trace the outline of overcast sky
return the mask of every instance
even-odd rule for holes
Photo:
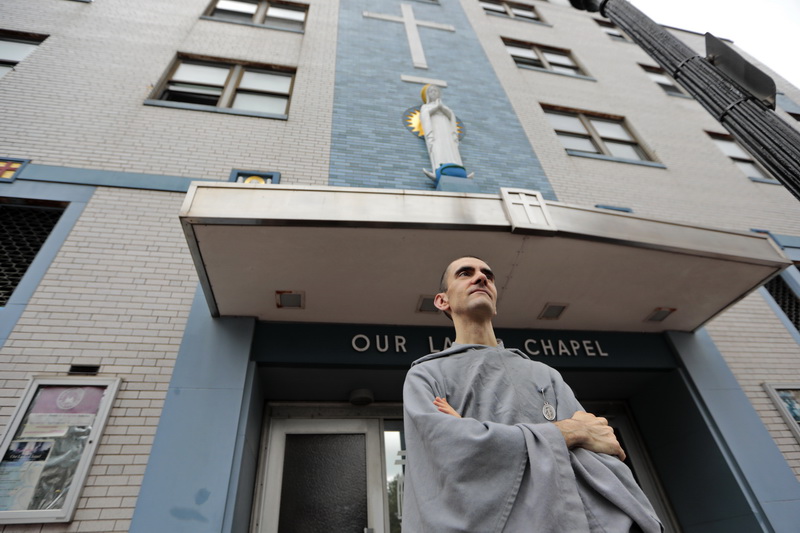
[[[628,0],[657,23],[702,33],[709,32],[717,37],[730,39],[740,48],[777,72],[795,86],[800,87],[800,58],[797,51],[800,46],[800,0]]]

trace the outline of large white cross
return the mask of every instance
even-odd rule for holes
[[[455,28],[450,25],[416,20],[412,6],[408,4],[401,4],[402,17],[390,15],[367,12],[363,12],[364,17],[403,23],[404,25],[411,52],[414,68],[427,69],[428,67],[418,29],[419,26],[454,32]]]

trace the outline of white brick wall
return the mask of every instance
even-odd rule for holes
[[[4,126],[16,134],[3,142],[3,155],[33,159],[35,163],[226,180],[232,168],[281,172],[285,183],[327,184],[335,59],[338,1],[310,0],[306,33],[302,34],[199,19],[210,0],[142,0],[134,3],[117,0],[89,3],[33,0],[3,3],[0,29],[45,33],[51,36],[2,80],[0,87],[0,106],[4,111]],[[293,67],[297,72],[288,120],[246,117],[142,105],[179,52]]]
[[[123,380],[79,503],[74,522],[65,524],[0,527],[1,532],[127,531],[190,308],[197,286],[197,278],[177,216],[183,198],[183,194],[124,189],[98,188],[41,283],[0,354],[0,426],[5,427],[20,400],[28,379],[35,374],[64,375],[72,364],[100,364],[102,376],[119,377]]]
[[[476,1],[460,0],[521,121],[560,201],[582,205],[607,204],[632,208],[638,215],[699,225],[748,231],[753,228],[800,236],[800,203],[781,186],[751,182],[711,141],[705,131],[726,133],[725,129],[694,100],[669,96],[644,74],[639,64],[657,66],[637,45],[611,40],[590,18],[601,18],[562,5],[540,2],[534,3],[549,27],[487,15]],[[761,387],[761,382],[786,380],[786,376],[800,376],[800,348],[764,301],[756,293],[710,323],[710,333],[796,475],[800,478],[800,446]],[[567,155],[543,113],[539,103],[625,116],[634,133],[666,169],[589,159]],[[501,41],[502,37],[569,49],[596,82],[517,68]],[[673,32],[699,52],[705,51],[704,36],[677,31]],[[787,96],[800,103],[800,92],[766,68]],[[778,111],[793,126],[800,124]]]
[[[753,294],[713,321],[708,326],[708,330],[751,402],[759,413],[765,425],[795,473],[800,479],[800,444],[781,416],[777,408],[762,387],[764,382],[775,384],[800,381],[800,347],[780,322],[776,320],[773,312],[760,294]]]
[[[337,1],[311,0],[307,30],[304,35],[198,19],[208,0],[104,0],[91,3],[45,0],[2,3],[0,28],[49,34],[49,38],[0,83],[0,103],[4,116],[3,155],[34,159],[34,163],[226,180],[231,168],[281,172],[285,183],[327,184],[335,66]],[[631,207],[640,215],[743,230],[759,228],[800,236],[798,203],[780,187],[750,182],[710,141],[703,130],[724,131],[695,101],[667,96],[636,65],[653,63],[637,46],[611,41],[587,15],[554,3],[535,3],[551,27],[486,16],[476,0],[461,1],[561,201],[583,205],[608,204]],[[127,531],[197,281],[177,217],[183,194],[121,189],[98,188],[0,353],[0,423],[5,427],[31,375],[65,373],[71,364],[100,364],[102,374],[122,377],[123,382],[72,524],[0,526],[0,532]],[[288,121],[143,106],[177,52],[269,63],[298,68]],[[800,477],[800,447],[760,385],[800,374],[800,350],[759,294],[750,296],[708,325],[711,334],[796,474]],[[626,116],[636,133],[667,169],[658,169],[567,156],[544,116],[538,102]],[[501,42],[500,36],[569,48],[597,81],[580,80],[516,68]],[[800,90],[782,85],[781,90],[800,103]],[[683,35],[695,47],[700,36]]]

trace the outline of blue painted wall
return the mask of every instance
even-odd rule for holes
[[[800,487],[792,471],[708,333],[701,329],[694,333],[670,332],[666,336],[675,350],[692,397],[689,401],[699,408],[703,420],[691,427],[678,400],[662,402],[662,414],[656,406],[640,418],[640,428],[645,432],[648,424],[657,423],[663,429],[671,424],[676,431],[648,441],[655,461],[661,457],[667,467],[662,472],[662,481],[669,485],[669,477],[677,476],[681,490],[668,491],[677,510],[681,506],[684,531],[688,533],[726,533],[732,531],[767,531],[784,532],[797,531],[800,523]],[[716,442],[720,457],[698,453],[698,428]],[[660,390],[653,386],[643,398],[658,398]]]
[[[80,216],[95,190],[94,187],[53,183],[38,183],[19,179],[11,183],[0,183],[0,196],[6,197],[68,202],[67,207],[12,294],[5,306],[0,307],[0,346],[5,343],[45,274]],[[25,169],[31,168],[28,164]]]
[[[223,531],[244,531],[248,522],[256,465],[260,404],[254,406],[253,373],[256,366],[250,362],[250,347],[255,321],[247,318],[211,318],[202,291],[197,291],[173,373],[130,529],[130,533],[217,533]]]
[[[449,84],[443,91],[443,101],[455,112],[467,129],[461,145],[462,160],[469,172],[474,172],[479,192],[495,193],[503,186],[522,187],[541,191],[547,199],[556,199],[542,168],[481,46],[457,0],[443,0],[438,4],[409,0],[341,0],[338,41],[330,175],[329,185],[364,187],[434,190],[434,183],[421,172],[431,166],[424,141],[404,127],[403,114],[407,109],[421,104],[421,84],[401,81],[401,74],[443,80]],[[414,68],[404,27],[401,23],[364,17],[364,11],[401,17],[401,2],[412,6],[416,19],[455,26],[456,32],[418,27],[428,65],[428,70]]]

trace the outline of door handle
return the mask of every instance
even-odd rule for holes
[[[370,528],[366,527],[365,529],[364,527],[364,533],[374,533],[374,528]]]

